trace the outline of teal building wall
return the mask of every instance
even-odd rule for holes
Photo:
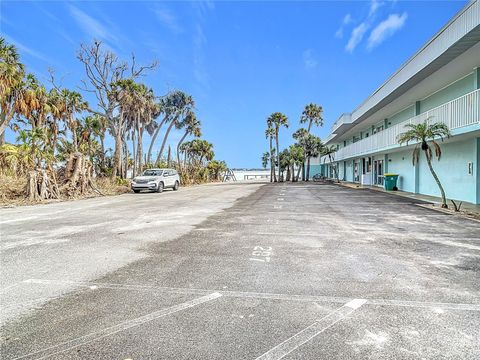
[[[442,156],[440,161],[434,159],[432,163],[433,167],[439,178],[445,190],[447,198],[455,199],[475,203],[477,202],[476,189],[478,179],[474,171],[468,175],[468,164],[471,163],[474,168],[479,165],[475,163],[478,150],[477,145],[477,141],[474,137],[463,141],[459,141],[445,144],[441,144],[442,152]],[[419,165],[419,193],[429,195],[440,196],[440,191],[429,170],[424,154],[421,154]]]

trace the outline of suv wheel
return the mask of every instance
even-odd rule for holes
[[[177,191],[179,188],[179,183],[180,182],[176,181],[174,186],[173,189],[175,191]]]
[[[133,192],[135,193],[139,193],[140,191],[141,190],[134,189]]]
[[[159,182],[157,189],[158,194],[159,193],[162,193],[164,188],[164,186],[163,182]]]

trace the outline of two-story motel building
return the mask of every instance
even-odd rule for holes
[[[413,144],[400,146],[397,141],[398,135],[406,131],[405,123],[442,122],[448,126],[453,136],[441,144],[442,156],[440,161],[433,159],[433,165],[445,189],[448,198],[480,204],[480,0],[472,0],[428,42],[406,62],[353,112],[342,114],[333,125],[329,136],[325,141],[327,145],[337,145],[334,161],[340,180],[382,187],[385,172],[399,174],[398,189],[408,192],[439,196],[439,190],[427,166],[425,156],[422,151],[418,164],[414,166],[412,162]],[[334,177],[334,168],[328,158],[321,158],[311,167],[311,175],[321,172],[328,177]]]

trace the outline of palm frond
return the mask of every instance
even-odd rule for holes
[[[435,155],[438,161],[439,160],[440,160],[442,152],[441,151],[440,145],[437,142],[433,141],[432,142],[432,143],[435,149]]]

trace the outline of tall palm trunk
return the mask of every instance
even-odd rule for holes
[[[147,163],[150,163],[151,161],[151,156],[156,139],[162,127],[166,120],[166,116],[165,116],[156,129],[153,135],[148,149],[147,158]]]
[[[176,116],[171,122],[167,130],[163,139],[162,144],[159,151],[156,162],[158,163],[160,162],[163,151],[170,132],[173,127],[176,123],[178,117]]]
[[[294,164],[292,164],[291,167],[292,168],[291,175],[291,182],[295,182],[296,180]]]
[[[176,152],[177,150],[177,166],[179,171],[182,172],[182,168],[180,158],[180,149],[181,145],[187,136],[188,135],[188,131],[187,133],[186,131],[180,140],[177,145]]]
[[[8,125],[8,121],[6,119],[6,113],[2,111],[0,115],[0,145],[4,145],[5,143],[5,132]]]
[[[333,160],[330,154],[328,156],[331,164],[332,164],[333,169],[335,178],[337,182],[340,182],[339,179],[337,168],[336,164],[333,163]]]
[[[128,162],[129,156],[128,145],[126,141],[124,143],[124,155],[122,169],[123,178],[127,178],[128,176]]]
[[[137,156],[135,144],[135,126],[132,130],[132,152],[133,162],[132,177],[134,177],[136,176],[136,172],[137,160],[136,158]],[[128,161],[127,159],[127,163],[128,165]]]
[[[119,129],[115,131],[115,143],[114,160],[114,164],[112,173],[112,177],[119,176],[123,177],[121,159],[122,161],[122,149],[123,141],[122,136],[120,132],[120,129]]]
[[[168,148],[167,157],[167,166],[170,167],[171,165],[171,147],[169,144]]]
[[[276,135],[275,133],[276,139],[276,147],[277,155],[278,173],[278,181],[281,181],[280,161],[279,141],[279,130],[277,125],[276,130]]]
[[[432,175],[434,178],[440,190],[442,199],[442,208],[448,208],[445,192],[437,175],[433,168],[431,161],[431,159],[428,153],[428,150],[424,150],[426,157],[428,166]]]
[[[105,152],[104,135],[100,136],[100,142],[102,155],[101,156],[101,160],[100,158],[102,168],[106,167],[105,166]]]
[[[303,163],[301,164],[300,165],[298,169],[296,177],[296,181],[300,180],[299,179],[300,173],[302,171],[303,167]]]
[[[309,155],[307,158],[306,178],[305,182],[306,180],[307,182],[309,181],[310,173],[310,161],[311,157]]]
[[[138,169],[138,173],[141,174],[143,170],[143,129],[142,124],[139,123],[139,127],[137,131],[137,157]]]
[[[272,141],[273,141],[271,136],[269,136],[269,142],[270,160],[270,182],[273,182],[275,177],[275,181],[276,183],[276,178],[274,166],[273,151]]]

